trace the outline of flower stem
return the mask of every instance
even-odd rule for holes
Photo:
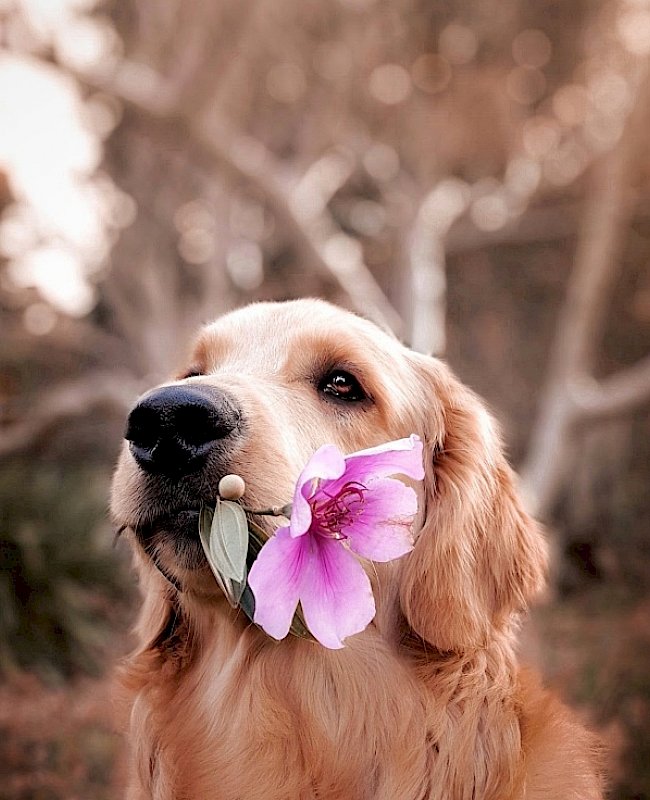
[[[246,507],[242,507],[245,512],[255,515],[282,516],[289,518],[291,517],[292,508],[292,504],[290,503],[283,506],[275,506],[264,509],[251,509]]]

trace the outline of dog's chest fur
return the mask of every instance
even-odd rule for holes
[[[491,698],[463,690],[463,676],[471,672],[468,666],[445,664],[436,673],[436,681],[442,676],[444,690],[435,698],[422,692],[414,671],[388,649],[379,636],[335,652],[292,638],[276,645],[254,630],[243,630],[229,621],[200,636],[202,657],[193,659],[187,645],[194,637],[185,629],[168,630],[156,644],[160,679],[141,688],[134,708],[132,738],[140,750],[136,762],[149,767],[138,781],[155,800],[193,800],[204,796],[214,800],[350,800],[418,800],[515,798],[518,767],[505,756],[519,752],[519,721],[512,703],[502,695],[506,687],[491,686]],[[503,761],[489,776],[483,771],[489,753],[490,761]]]

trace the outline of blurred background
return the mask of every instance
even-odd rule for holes
[[[650,552],[650,269],[650,77],[650,1],[640,0],[0,0],[0,774],[0,800],[121,797],[125,754],[113,720],[110,675],[116,660],[129,649],[128,629],[139,600],[127,553],[113,547],[106,495],[127,409],[137,394],[182,365],[197,325],[250,300],[322,296],[388,326],[413,347],[445,357],[463,380],[484,396],[498,418],[531,508],[547,523],[555,554],[551,591],[524,631],[523,656],[604,735],[611,750],[612,799],[650,798]]]

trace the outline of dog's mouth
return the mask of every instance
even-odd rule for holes
[[[195,507],[185,508],[162,514],[146,524],[137,525],[133,528],[136,535],[141,542],[147,542],[165,536],[175,541],[183,543],[193,541],[199,546],[198,534],[199,504]]]
[[[120,531],[128,527],[132,530],[140,546],[146,555],[172,584],[177,585],[177,581],[171,576],[179,570],[183,572],[197,572],[209,567],[200,538],[199,531],[200,514],[202,505],[200,501],[190,506],[163,512],[154,518],[141,523],[123,526]],[[269,520],[256,517],[258,528],[264,529],[267,537],[274,526]]]
[[[207,568],[207,562],[199,538],[198,530],[200,508],[198,503],[195,507],[188,507],[166,512],[144,523],[124,526],[131,529],[144,553],[171,584],[180,588],[176,573],[181,572],[194,572]]]

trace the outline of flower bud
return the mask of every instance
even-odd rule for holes
[[[218,485],[218,493],[222,499],[234,501],[239,500],[243,495],[245,491],[245,482],[241,476],[234,474],[228,474],[221,478]]]

